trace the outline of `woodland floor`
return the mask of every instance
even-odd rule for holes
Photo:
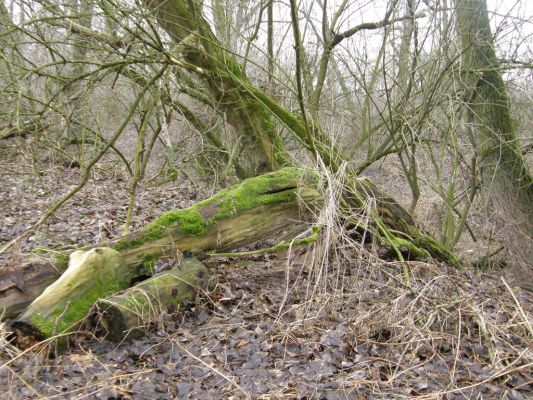
[[[0,397],[4,399],[38,398],[155,399],[189,398],[195,399],[246,398],[273,399],[378,399],[384,398],[507,399],[533,398],[533,340],[523,314],[530,320],[533,314],[533,294],[524,290],[515,290],[516,301],[502,281],[470,271],[458,271],[437,263],[409,262],[412,290],[405,285],[398,263],[379,260],[369,246],[357,246],[352,242],[340,240],[324,264],[313,262],[313,250],[291,255],[263,256],[245,259],[217,258],[207,262],[219,283],[194,306],[178,314],[165,316],[144,339],[118,345],[96,339],[88,332],[75,336],[69,349],[58,355],[21,353],[5,342],[0,343]],[[108,173],[98,172],[85,188],[32,237],[0,256],[0,268],[11,268],[24,261],[36,247],[92,243],[120,234],[128,200],[128,182]],[[0,245],[20,234],[38,219],[47,206],[75,185],[80,177],[80,169],[53,166],[39,178],[32,173],[31,164],[20,158],[10,158],[3,154],[0,158]],[[160,188],[140,187],[133,225],[141,226],[163,211],[186,206],[208,195],[209,191],[185,181]]]

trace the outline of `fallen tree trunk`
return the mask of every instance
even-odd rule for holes
[[[193,302],[198,292],[207,288],[209,274],[206,267],[198,260],[194,258],[186,258],[181,263],[180,268],[172,268],[171,270],[156,274],[152,278],[148,279],[121,293],[99,300],[95,305],[98,325],[102,327],[101,334],[104,338],[116,342],[139,337],[145,335],[151,324],[159,319],[165,313],[174,313],[184,303],[188,301]]]
[[[304,176],[303,171],[295,168],[286,168],[279,171],[246,180],[232,188],[223,190],[215,195],[186,209],[170,211],[163,214],[144,229],[113,241],[85,247],[81,250],[99,247],[109,247],[119,252],[125,264],[135,272],[132,276],[137,280],[141,277],[149,275],[153,263],[160,257],[175,255],[176,250],[189,250],[196,254],[204,252],[225,252],[268,237],[282,230],[300,227],[302,232],[307,226],[305,223],[311,215],[308,208],[321,197],[311,176]],[[38,265],[34,264],[17,271],[10,271],[0,274],[0,315],[3,319],[12,318],[24,309],[67,269],[69,252],[57,252],[55,263]],[[307,207],[300,207],[300,203],[305,203]]]
[[[21,332],[25,332],[25,336],[31,335],[37,339],[42,338],[48,338],[67,331],[83,317],[93,305],[95,301],[109,293],[127,288],[134,272],[123,263],[118,252],[109,248],[103,247],[85,251],[77,251],[71,254],[69,266],[59,279],[45,289],[43,293],[33,301],[17,320],[11,323],[12,327]]]
[[[189,251],[194,254],[206,252],[226,252],[254,242],[272,237],[282,231],[301,232],[308,228],[317,206],[322,200],[319,190],[317,175],[295,168],[287,168],[246,180],[188,208],[165,213],[143,229],[125,237],[71,254],[70,266],[58,281],[47,288],[13,324],[24,336],[43,337],[48,338],[60,332],[68,332],[76,322],[85,317],[95,301],[130,286],[134,283],[151,275],[155,261],[162,256],[174,256],[177,251]],[[426,258],[432,256],[453,265],[456,259],[431,237],[426,235],[417,228],[408,213],[391,198],[379,192],[368,179],[355,179],[350,181],[350,190],[346,199],[347,207],[357,207],[367,199],[374,199],[371,215],[373,226],[371,231],[394,249],[401,260],[404,253],[410,258]],[[0,300],[0,306],[9,314],[14,310]],[[353,223],[358,224],[357,216],[354,212]],[[274,247],[281,249],[283,245]]]
[[[122,238],[70,254],[70,266],[60,279],[47,288],[11,325],[23,336],[31,335],[36,338],[48,338],[58,333],[68,331],[78,321],[84,317],[97,299],[126,288],[134,282],[151,275],[155,261],[160,257],[175,255],[177,251],[190,251],[194,254],[209,251],[228,251],[259,240],[268,238],[284,230],[305,230],[311,218],[313,203],[321,199],[313,177],[296,168],[287,168],[282,170],[246,180],[188,208],[165,213],[142,230]],[[0,297],[0,307],[8,316],[13,314],[13,306],[18,307],[28,299],[28,293],[21,291],[21,302],[12,298],[19,288],[11,285],[8,289],[12,295],[8,304]],[[18,275],[20,287],[30,282]],[[47,281],[43,280],[36,283],[39,288]],[[35,286],[31,293],[38,292]]]

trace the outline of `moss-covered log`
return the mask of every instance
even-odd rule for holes
[[[151,274],[152,266],[157,259],[164,256],[172,256],[178,251],[188,250],[197,254],[205,252],[227,252],[247,244],[271,237],[281,231],[290,230],[295,234],[308,228],[314,206],[321,201],[315,175],[296,168],[286,168],[281,170],[244,181],[188,208],[167,212],[140,231],[114,241],[100,244],[93,247],[109,247],[118,252],[127,278],[122,284],[127,285]],[[453,265],[456,261],[452,254],[432,238],[418,229],[409,214],[391,198],[380,192],[368,179],[355,179],[348,195],[348,206],[359,207],[368,198],[375,198],[374,232],[392,242],[395,249],[413,258],[426,258],[430,255]],[[37,296],[58,276],[56,269],[60,271],[67,266],[64,253],[53,268],[50,264],[40,272],[30,269],[10,272],[0,278],[0,308],[6,317],[11,318]],[[90,307],[91,299],[84,309],[78,309],[79,313],[72,316],[72,320],[82,318]],[[58,322],[56,317],[49,325],[57,327]],[[52,333],[55,329],[48,329],[46,334]]]
[[[228,251],[259,240],[269,238],[283,230],[302,231],[307,228],[314,202],[321,199],[312,174],[308,175],[296,168],[287,168],[282,170],[246,180],[188,208],[165,213],[142,230],[117,240],[72,253],[67,271],[41,294],[12,325],[24,336],[49,337],[60,332],[68,331],[75,322],[83,318],[97,299],[128,287],[134,282],[151,274],[154,262],[160,257],[175,255],[177,251],[190,251],[194,253]],[[8,316],[13,314],[13,306],[18,307],[29,299],[29,290],[17,302],[15,298],[6,303],[0,297],[0,307]],[[6,284],[12,289],[11,294],[15,293],[28,282],[19,274],[14,284]],[[37,287],[32,288],[31,293],[35,293],[49,280],[39,280]]]
[[[256,241],[266,239],[286,230],[296,233],[307,228],[321,197],[316,174],[295,168],[287,168],[246,180],[188,208],[165,213],[143,229],[126,237],[91,248],[85,248],[70,255],[69,267],[60,279],[47,288],[12,325],[24,337],[46,338],[68,330],[88,313],[93,304],[99,299],[128,287],[140,279],[152,274],[153,265],[159,257],[175,255],[177,251],[188,251],[198,254],[206,252],[226,252]],[[381,193],[368,179],[353,179],[345,197],[348,207],[360,207],[366,199],[373,198],[375,206],[372,210],[372,231],[393,249],[400,258],[405,254],[412,258],[426,258],[432,256],[452,264],[456,264],[455,258],[436,241],[419,230],[407,212],[391,198]],[[0,306],[10,314],[14,311],[0,299]],[[353,222],[357,224],[357,213],[353,213]],[[15,280],[14,287],[24,282]],[[280,244],[272,249],[284,247]]]
[[[156,258],[175,254],[176,250],[188,250],[195,254],[206,252],[224,252],[270,237],[278,232],[301,224],[302,230],[308,226],[304,223],[309,220],[313,204],[320,201],[320,195],[316,186],[316,178],[300,169],[294,168],[285,168],[278,171],[248,179],[237,185],[221,191],[209,198],[185,209],[166,212],[142,230],[110,243],[109,246],[120,252],[124,262],[131,266],[143,264],[148,271]]]
[[[132,278],[132,271],[122,261],[119,253],[111,248],[102,247],[84,251],[79,250],[71,254],[68,268],[59,279],[45,289],[43,293],[33,301],[20,317],[11,323],[12,327],[21,332],[25,332],[24,336],[32,336],[36,339],[47,338],[70,330],[81,318],[85,316],[96,300],[106,295],[128,287]]]
[[[143,229],[117,240],[86,247],[81,250],[88,250],[92,247],[109,247],[119,252],[133,280],[150,274],[153,263],[160,257],[173,255],[178,251],[190,250],[194,253],[213,252],[225,252],[271,236],[282,230],[301,227],[301,231],[307,228],[306,222],[310,216],[309,209],[320,197],[312,174],[307,174],[296,168],[286,168],[281,170],[246,180],[188,208],[166,212]],[[15,316],[36,298],[49,285],[55,281],[66,268],[68,263],[68,253],[60,252],[54,264],[30,265],[16,271],[11,271],[0,274],[0,316],[11,318]]]
[[[201,262],[194,258],[187,258],[182,261],[180,268],[176,268],[157,274],[150,278],[121,293],[99,300],[95,307],[98,324],[102,327],[99,331],[106,339],[117,342],[143,336],[154,321],[158,321],[164,313],[172,313],[179,309],[183,303],[194,301],[198,292],[207,288],[208,280],[208,270]]]
[[[385,246],[391,247],[392,253],[399,251],[410,259],[426,259],[430,257],[441,260],[452,266],[457,267],[459,263],[451,251],[432,237],[416,226],[415,222],[409,213],[391,197],[377,188],[373,182],[365,178],[353,178],[348,181],[348,186],[345,197],[351,207],[361,207],[371,199],[374,204],[373,214],[371,217],[376,235],[384,240]]]

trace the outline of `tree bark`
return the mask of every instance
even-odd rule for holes
[[[226,115],[228,121],[235,129],[238,135],[242,138],[243,148],[241,155],[246,161],[241,166],[247,170],[247,176],[253,176],[276,169],[287,164],[287,157],[270,112],[261,104],[261,100],[244,90],[242,84],[251,84],[238,62],[227,52],[212,32],[209,24],[202,15],[198,1],[175,0],[171,1],[153,0],[144,0],[145,4],[155,15],[160,25],[166,31],[181,50],[181,55],[186,62],[195,66],[195,70],[207,85],[217,104]]]
[[[206,267],[198,260],[192,257],[182,259],[180,267],[156,274],[151,278],[140,283],[121,293],[99,300],[96,304],[96,318],[99,334],[109,340],[116,342],[140,337],[145,335],[153,322],[157,322],[163,314],[176,312],[185,302],[194,302],[198,293],[207,288],[209,275]]]
[[[67,105],[68,125],[63,138],[66,143],[73,138],[84,142],[89,113],[84,86],[84,81],[79,79],[86,71],[85,63],[87,58],[88,47],[84,36],[75,31],[70,31],[69,36],[71,51],[71,64],[68,65],[67,73],[73,81],[65,88],[65,94],[68,100]],[[88,0],[68,0],[68,11],[73,15],[77,17],[79,25],[83,28],[89,31],[91,30],[93,8],[92,3]]]
[[[497,216],[501,219],[505,227],[501,238],[507,250],[510,263],[509,273],[514,281],[533,282],[533,180],[520,152],[519,142],[515,133],[511,116],[510,103],[500,70],[500,64],[495,53],[486,4],[486,0],[455,0],[457,27],[462,41],[463,55],[463,65],[466,88],[470,93],[469,105],[474,121],[476,134],[473,138],[484,184]]]

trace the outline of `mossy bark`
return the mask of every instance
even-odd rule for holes
[[[162,28],[167,32],[180,49],[180,55],[186,61],[205,83],[213,96],[217,105],[225,114],[228,121],[241,137],[244,148],[241,155],[247,159],[240,165],[247,170],[247,176],[253,176],[276,169],[287,164],[287,156],[270,112],[257,99],[242,89],[241,84],[250,82],[241,67],[215,36],[203,15],[198,1],[176,0],[169,1],[159,0],[144,0],[145,5],[153,12]]]
[[[497,214],[503,223],[502,240],[506,248],[510,262],[510,279],[533,282],[533,179],[521,154],[511,115],[510,103],[505,85],[502,78],[500,65],[495,52],[485,0],[455,0],[457,27],[461,38],[463,51],[463,81],[470,96],[468,106],[475,124],[474,128],[476,133],[472,139],[475,144],[483,181],[490,199]]]
[[[23,336],[27,339],[30,335],[37,339],[47,338],[67,332],[81,319],[85,316],[96,300],[106,295],[128,287],[135,272],[128,268],[121,258],[119,253],[111,248],[102,247],[84,251],[79,250],[71,254],[68,268],[59,279],[45,289],[11,325],[15,328],[30,333]]]
[[[375,206],[372,218],[376,235],[384,239],[384,245],[407,255],[411,259],[426,259],[430,256],[455,267],[459,266],[459,262],[452,252],[448,250],[445,246],[417,227],[411,215],[391,197],[381,191],[368,178],[352,178],[349,182],[346,198],[348,203],[353,207],[361,207],[370,199],[374,199]]]
[[[136,285],[121,293],[99,300],[96,304],[96,313],[100,334],[109,340],[117,342],[142,336],[147,332],[153,322],[160,320],[161,316],[166,313],[172,313],[179,309],[185,302],[194,302],[198,293],[207,288],[208,280],[208,270],[201,262],[194,258],[188,258],[183,260],[179,268],[175,268],[155,275],[151,278]]]
[[[295,168],[285,168],[278,171],[248,179],[237,185],[219,192],[213,196],[186,209],[166,212],[144,229],[108,244],[120,252],[125,262],[130,265],[172,254],[178,249],[191,251],[196,254],[208,251],[228,251],[273,235],[278,232],[301,223],[303,231],[310,216],[308,207],[312,207],[314,202],[321,200],[312,175],[306,175],[302,170]],[[306,207],[301,207],[304,202]]]

